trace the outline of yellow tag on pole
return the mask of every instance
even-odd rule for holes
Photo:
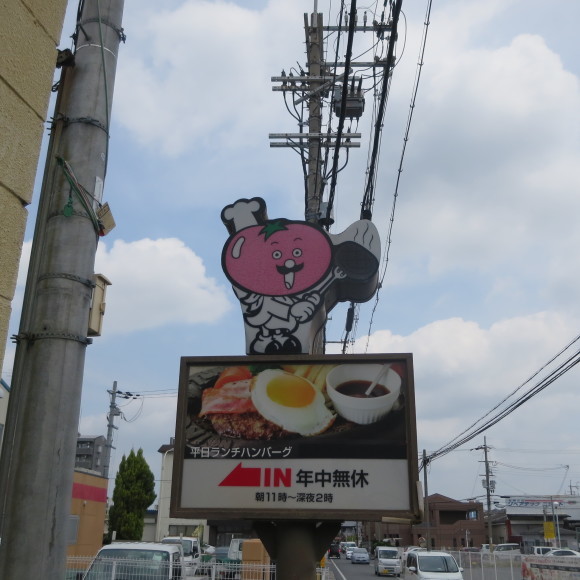
[[[555,527],[553,522],[544,522],[544,538],[548,540],[549,539],[555,539]]]

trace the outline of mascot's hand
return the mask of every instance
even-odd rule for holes
[[[304,296],[302,300],[293,305],[290,310],[290,314],[300,322],[305,322],[312,318],[321,300],[321,295],[317,293],[313,293]]]

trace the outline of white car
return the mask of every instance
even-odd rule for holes
[[[368,551],[364,548],[353,548],[351,556],[351,564],[370,564],[370,557]]]
[[[101,548],[84,575],[82,580],[115,580],[119,578],[148,578],[153,577],[160,580],[175,580],[184,578],[183,571],[183,549],[181,544],[144,542],[115,542]]]
[[[186,576],[194,576],[199,565],[200,561],[199,547],[197,538],[178,536],[167,536],[160,541],[163,543],[181,544],[183,548],[183,559],[184,571]]]
[[[406,560],[404,564],[404,576],[405,580],[463,580],[462,572],[464,570],[458,566],[457,562],[453,556],[447,552],[435,551],[425,551],[418,550],[409,552]]]
[[[400,577],[402,569],[401,564],[401,560],[397,548],[385,546],[377,546],[375,549],[375,562],[374,571],[376,576],[390,575]]]
[[[545,556],[556,557],[580,557],[580,552],[570,549],[552,549],[544,554]]]
[[[502,544],[497,544],[493,549],[493,553],[494,557],[499,558],[513,558],[521,555],[521,549],[519,544],[515,543],[504,543]]]

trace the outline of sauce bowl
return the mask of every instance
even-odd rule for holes
[[[332,402],[337,413],[345,419],[363,425],[374,423],[388,414],[393,407],[399,396],[402,382],[400,375],[391,368],[389,364],[366,364],[362,363],[338,365],[329,372],[326,381],[326,388],[328,396]],[[386,387],[387,392],[378,396],[363,397],[344,394],[340,391],[351,386],[353,382],[361,383],[358,392],[365,392],[364,384],[370,386],[382,370],[382,374],[377,384]],[[374,393],[381,392],[380,388],[375,388]]]

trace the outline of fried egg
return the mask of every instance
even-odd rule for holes
[[[252,401],[258,412],[266,419],[287,431],[306,436],[316,435],[325,431],[333,424],[336,416],[325,405],[324,395],[306,379],[294,375],[281,370],[265,370],[256,377],[251,395]]]

